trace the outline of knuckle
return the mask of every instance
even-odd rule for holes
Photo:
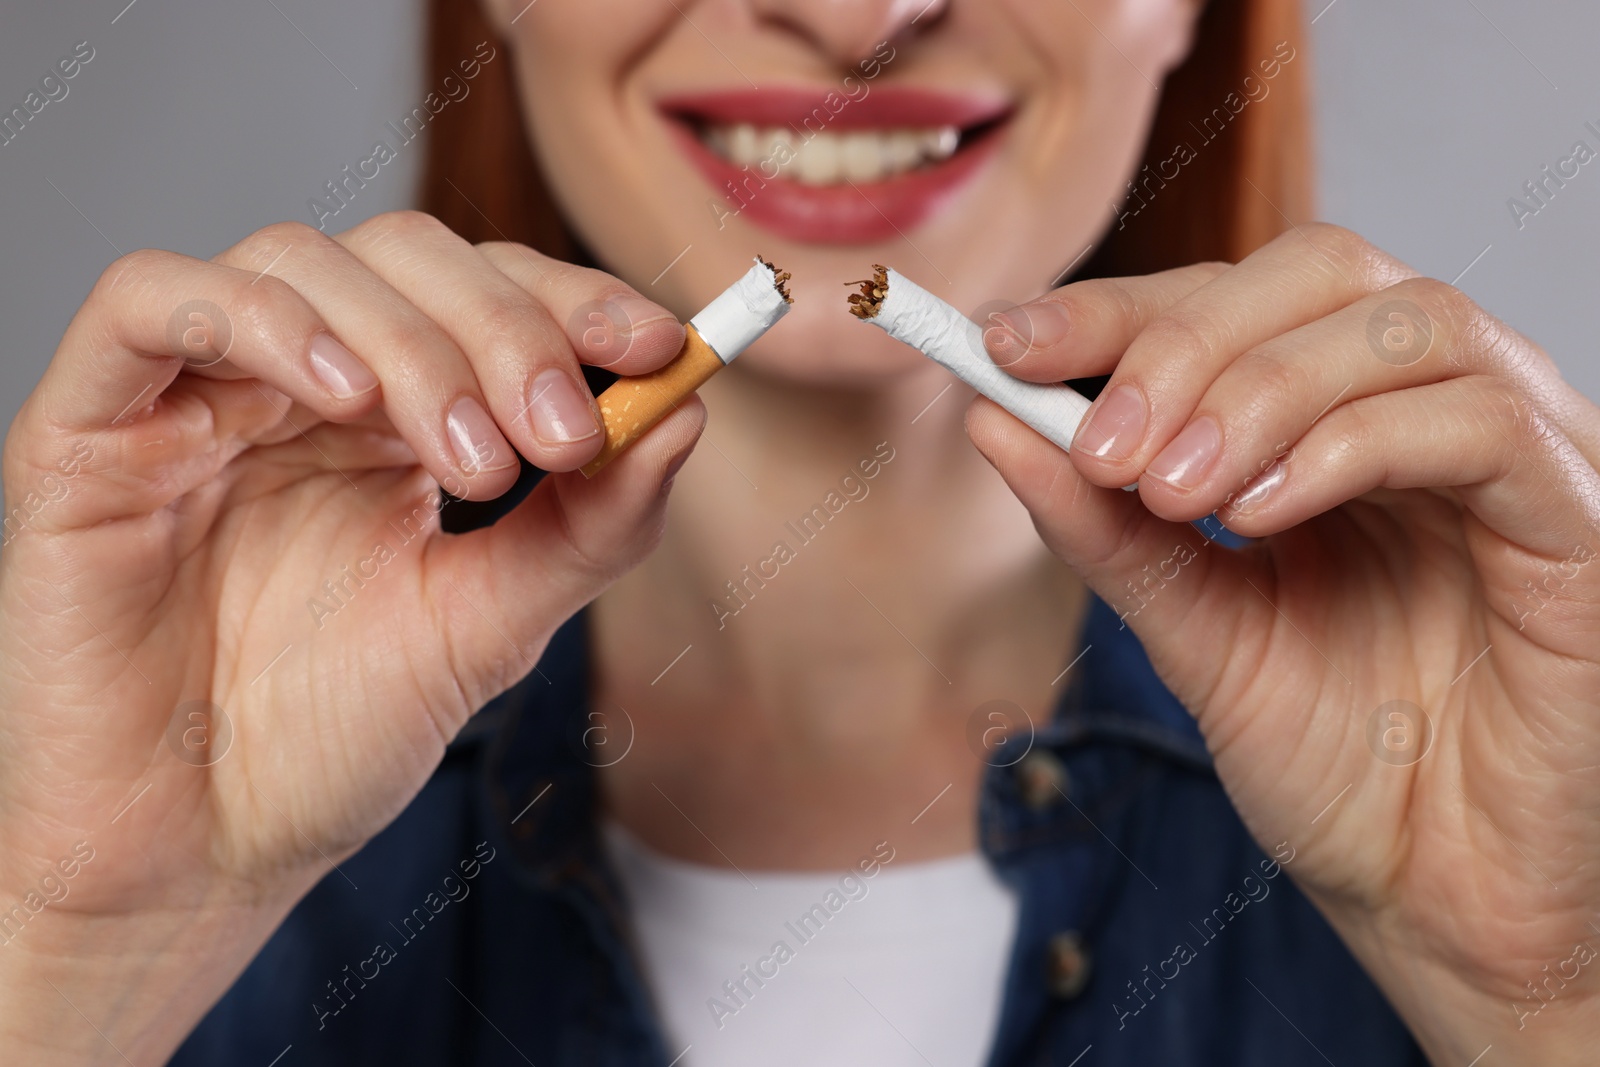
[[[1385,291],[1414,301],[1437,320],[1456,322],[1471,314],[1476,306],[1466,294],[1448,283],[1429,277],[1416,277],[1403,280]]]
[[[396,385],[402,380],[413,382],[426,380],[434,373],[442,375],[445,381],[453,381],[465,356],[452,338],[432,320],[418,312],[390,317],[366,327],[362,338],[364,350],[389,353]]]
[[[1313,220],[1303,224],[1299,229],[1308,239],[1319,239],[1331,247],[1336,246],[1341,242],[1358,237],[1354,232],[1341,225],[1321,220]],[[1287,238],[1292,234],[1283,234]]]
[[[179,254],[157,249],[141,249],[121,255],[105,268],[91,291],[91,299],[110,300],[146,290],[151,284],[152,277],[163,273],[184,259]]]
[[[526,296],[505,292],[482,292],[472,298],[471,319],[482,333],[490,337],[514,337],[526,333],[531,325],[543,318],[537,305]]]
[[[284,220],[271,224],[256,231],[245,239],[244,246],[263,249],[271,249],[271,254],[277,256],[285,246],[294,247],[325,242],[331,240],[326,234],[303,222],[292,220]]]
[[[542,281],[548,274],[554,261],[536,250],[524,244],[505,241],[484,242],[474,246],[479,254],[492,266],[521,286],[527,289]]]
[[[406,242],[457,236],[434,216],[415,209],[403,209],[380,214],[352,228],[348,235],[357,240],[368,240],[381,243]]]
[[[302,303],[300,296],[288,283],[269,276],[263,276],[253,282],[240,278],[227,295],[226,312],[234,330],[259,337],[271,337],[280,329],[280,324],[288,314]]]
[[[1217,328],[1205,314],[1179,305],[1169,309],[1146,327],[1139,339],[1140,346],[1151,346],[1163,355],[1163,362],[1175,368],[1189,367],[1206,362],[1219,345],[1221,339]]]
[[[1470,317],[1457,334],[1461,356],[1455,360],[1463,366],[1473,365],[1502,372],[1525,369],[1536,364],[1543,357],[1547,362],[1548,358],[1528,344],[1521,336],[1492,315],[1474,305]]]
[[[331,238],[303,222],[285,220],[268,225],[248,235],[232,248],[229,260],[242,269],[265,270],[289,249],[313,247],[331,242]]]
[[[1230,269],[1232,265],[1222,261],[1205,261],[1174,268],[1151,275],[1132,277],[1091,278],[1071,283],[1055,292],[1053,298],[1065,305],[1088,312],[1113,315],[1132,332],[1138,332],[1144,324],[1153,323],[1182,299]]]
[[[1370,277],[1379,272],[1382,265],[1391,262],[1391,258],[1358,233],[1340,225],[1324,222],[1312,222],[1284,235],[1284,240],[1299,240],[1302,236],[1318,252],[1332,260],[1343,270],[1358,278]]]
[[[569,347],[558,329],[541,306],[524,295],[497,293],[483,293],[474,299],[471,317],[481,350],[493,360],[508,367],[522,367],[526,365],[530,348],[542,354],[561,353]]]
[[[1328,467],[1335,470],[1351,468],[1357,464],[1363,456],[1372,454],[1379,443],[1379,428],[1372,420],[1365,406],[1358,402],[1344,407],[1325,447],[1324,461]]]
[[[524,244],[507,241],[492,241],[480,243],[474,246],[477,252],[496,266],[501,266],[507,263],[532,260],[533,261],[543,258],[536,250]]]
[[[1371,255],[1362,263],[1356,267],[1358,281],[1367,292],[1377,292],[1410,278],[1416,277],[1417,273],[1403,262],[1380,249],[1373,249]]]
[[[1416,304],[1428,317],[1436,335],[1441,333],[1450,340],[1443,350],[1444,357],[1450,366],[1465,368],[1481,364],[1485,358],[1496,363],[1507,361],[1518,346],[1515,335],[1480,307],[1471,297],[1451,284],[1432,278],[1418,276],[1405,279],[1385,289],[1383,294],[1400,297]]]
[[[1497,453],[1502,472],[1526,461],[1529,454],[1563,450],[1564,435],[1557,424],[1548,417],[1531,396],[1503,378],[1481,375],[1473,378],[1475,400],[1472,409],[1478,421],[1492,426],[1495,432],[1484,434],[1485,447]]]
[[[1334,251],[1348,256],[1357,257],[1372,249],[1370,243],[1353,231],[1341,225],[1320,221],[1314,221],[1299,228],[1305,237],[1325,251]]]
[[[1546,435],[1550,428],[1532,399],[1524,392],[1503,379],[1483,375],[1471,379],[1475,401],[1474,407],[1480,415],[1513,440],[1521,438],[1539,438]]]
[[[1063,307],[1070,322],[1106,311],[1110,312],[1132,332],[1137,331],[1140,325],[1148,316],[1133,288],[1126,279],[1090,279],[1071,285],[1058,293],[1056,298]]]
[[[632,289],[624,283],[601,270],[569,264],[555,263],[545,267],[548,287],[552,294],[574,303],[595,300],[609,300],[633,293]]]
[[[1238,376],[1244,386],[1242,394],[1249,398],[1246,407],[1249,425],[1259,425],[1262,420],[1295,408],[1297,399],[1309,395],[1310,377],[1307,368],[1279,346],[1270,343],[1248,351],[1238,359],[1229,374]]]

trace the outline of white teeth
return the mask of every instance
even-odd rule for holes
[[[882,174],[887,160],[885,139],[873,133],[847,133],[841,140],[841,166],[844,177],[849,180],[860,182],[877,180]]]
[[[762,146],[755,127],[748,124],[737,124],[730,129],[728,140],[728,150],[731,161],[738,165],[754,164],[759,162],[763,157],[761,153]]]
[[[758,128],[749,123],[709,125],[701,130],[702,142],[713,152],[737,166],[756,166],[767,163],[769,172],[787,159],[784,175],[803,184],[817,186],[876,181],[950,158],[960,145],[960,130],[953,126],[875,130],[854,130],[844,134],[828,131],[801,134],[784,127]]]
[[[894,171],[907,170],[919,164],[923,157],[921,136],[915,132],[901,131],[893,134],[887,139],[886,154],[889,168]]]
[[[791,141],[784,131],[777,129],[768,129],[763,131],[761,138],[761,159],[773,161],[768,170],[781,169],[792,163],[789,153],[785,151]]]
[[[821,134],[799,148],[794,165],[796,179],[805,184],[824,185],[837,183],[840,178],[840,138],[826,134]]]

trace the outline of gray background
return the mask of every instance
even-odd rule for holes
[[[0,425],[7,425],[37,380],[78,303],[116,253],[151,245],[207,257],[263,224],[285,218],[313,221],[306,204],[342,167],[363,157],[385,126],[422,101],[418,0],[363,0],[334,4],[312,0],[148,0],[45,4],[6,0],[0,19],[0,113],[9,111],[82,39],[92,43],[96,56],[0,155]],[[1308,0],[1317,91],[1322,216],[1351,227],[1428,274],[1452,281],[1549,350],[1571,381],[1600,399],[1600,371],[1592,327],[1600,238],[1600,159],[1589,165],[1519,231],[1506,201],[1581,138],[1600,149],[1584,122],[1600,123],[1599,6],[1588,0],[1549,0],[1536,6],[1507,0]],[[405,147],[339,216],[334,230],[408,203],[421,160],[421,142]]]

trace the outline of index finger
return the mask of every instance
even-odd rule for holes
[[[1170,307],[1224,273],[1230,265],[1207,261],[1144,276],[1092,279],[1071,283],[1032,301],[993,314],[983,323],[985,348],[994,363],[1016,377],[1034,382],[1054,382],[1110,373],[1137,336]]]
[[[685,341],[685,328],[672,313],[603,271],[560,262],[513,243],[493,242],[477,246],[479,253],[497,269],[540,302],[555,321],[563,326],[579,362],[627,376],[656,370],[677,355]]]
[[[336,396],[312,374],[309,356],[319,335],[331,335],[324,321],[296,291],[274,278],[165,251],[143,250],[126,255],[108,267],[68,327],[57,352],[30,401],[51,426],[73,431],[92,431],[122,424],[128,416],[150,405],[185,368],[207,376],[234,377],[217,366],[226,358],[330,418],[354,418],[371,406],[372,395]]]

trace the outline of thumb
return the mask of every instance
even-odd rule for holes
[[[992,402],[980,397],[970,406],[965,424],[970,438],[1032,515],[1037,531],[1050,550],[1074,569],[1139,637],[1159,675],[1190,709],[1204,707],[1206,695],[1214,691],[1227,658],[1214,655],[1217,634],[1231,634],[1246,612],[1268,608],[1268,602],[1245,591],[1255,604],[1238,595],[1246,578],[1265,591],[1262,567],[1246,556],[1213,543],[1192,525],[1161,519],[1145,508],[1137,494],[1095,485],[1078,473],[1069,455]],[[1200,631],[1209,636],[1203,643],[1192,639]]]
[[[428,598],[435,608],[459,681],[472,706],[478,708],[532,671],[550,636],[563,623],[654,550],[663,531],[672,477],[689,457],[706,423],[706,410],[698,397],[691,397],[591,480],[576,471],[549,475],[518,506],[492,526],[438,540],[426,576]]]

